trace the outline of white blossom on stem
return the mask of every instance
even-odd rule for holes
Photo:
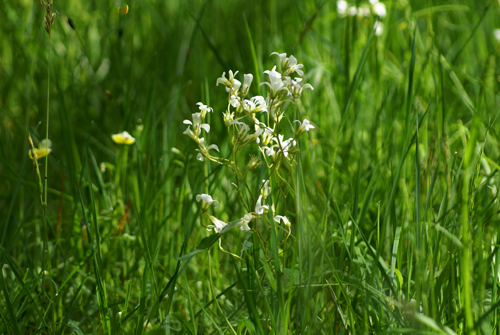
[[[202,201],[202,209],[204,212],[207,211],[210,206],[215,203],[215,207],[213,208],[217,208],[219,206],[219,202],[218,201],[213,199],[210,195],[206,194],[202,193],[204,194],[198,194],[196,197],[196,201],[198,202]]]
[[[289,92],[290,96],[291,94],[293,98],[296,99],[300,98],[301,95],[303,90],[307,88],[314,90],[314,89],[311,85],[307,83],[302,86],[301,87],[300,82],[303,80],[300,78],[293,78],[295,79],[291,80],[291,89]]]
[[[200,138],[199,141],[199,149],[196,149],[196,151],[199,151],[197,158],[199,161],[204,161],[204,157],[211,157],[209,150],[213,149],[219,152],[219,149],[217,145],[213,144],[208,146],[209,147],[206,146],[204,138]]]
[[[213,224],[214,225],[211,225],[207,226],[207,230],[210,231],[215,230],[216,233],[221,233],[224,228],[229,224],[211,215],[208,215],[209,218]]]
[[[311,129],[315,129],[315,128],[310,122],[308,119],[304,119],[301,123],[299,120],[295,120],[294,122],[299,122],[300,126],[299,127],[296,131],[296,136],[298,136],[302,134],[303,132],[308,131]]]
[[[250,231],[251,229],[248,225],[253,218],[252,214],[248,213],[244,215],[244,216],[241,220],[239,224],[240,226],[240,230],[245,231]]]
[[[250,113],[265,112],[267,112],[267,107],[266,100],[261,96],[256,96],[247,101],[246,98],[243,102],[244,110],[245,110]]]
[[[269,206],[267,205],[262,205],[262,195],[260,195],[256,203],[255,210],[256,213],[260,215],[261,215],[268,211],[269,210]]]
[[[274,217],[274,221],[278,222],[283,221],[283,222],[286,227],[290,227],[291,226],[291,222],[289,220],[286,216],[277,215]]]
[[[248,93],[249,89],[253,79],[253,75],[251,74],[244,74],[244,80],[243,84],[241,88],[241,94],[244,98]]]
[[[197,105],[199,106],[200,112],[200,116],[201,120],[204,120],[206,115],[206,113],[211,112],[214,110],[206,105],[205,106],[202,102],[198,102]]]
[[[289,149],[293,146],[295,146],[296,142],[291,138],[285,141],[283,141],[283,135],[279,134],[278,137],[274,137],[273,139],[277,144],[278,149],[281,151],[286,158],[288,155]]]
[[[217,79],[216,85],[222,84],[226,87],[226,91],[236,93],[239,89],[242,83],[233,77],[239,72],[237,70],[233,75],[233,71],[229,70],[229,78],[225,78],[225,72],[223,72],[222,76]]]
[[[288,90],[285,86],[281,78],[281,74],[276,71],[276,67],[275,65],[271,71],[267,70],[263,73],[268,74],[269,80],[269,82],[264,82],[260,84],[262,85],[266,85],[269,87],[270,91],[270,95],[272,99],[276,98],[279,92],[283,90],[289,91]]]

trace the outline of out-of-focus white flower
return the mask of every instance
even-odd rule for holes
[[[303,90],[307,88],[314,90],[314,89],[311,85],[307,83],[302,86],[301,87],[300,82],[303,80],[300,78],[293,78],[295,79],[291,80],[291,83],[292,87],[290,92],[289,90],[290,96],[291,94],[294,99],[298,99],[301,95]]]
[[[377,2],[373,4],[373,10],[375,14],[381,18],[385,18],[386,16],[386,7],[383,3]]]
[[[244,81],[241,90],[241,94],[244,98],[247,95],[251,84],[253,80],[253,75],[251,74],[244,74]]]
[[[494,33],[493,31],[495,37],[498,42],[500,42],[500,29],[494,29]]]
[[[213,225],[206,226],[208,231],[215,230],[216,233],[219,233],[229,224],[211,215],[209,215],[209,218],[213,224]]]
[[[269,75],[269,82],[264,82],[260,84],[263,85],[267,85],[270,89],[270,95],[272,99],[276,98],[277,94],[281,91],[283,90],[287,90],[281,78],[281,74],[276,71],[276,67],[275,65],[271,71],[267,70],[263,72]]]
[[[263,214],[269,210],[269,206],[267,205],[262,205],[262,195],[260,195],[256,203],[255,210],[255,211],[257,214],[262,215]]]
[[[286,227],[290,227],[291,226],[291,222],[289,220],[286,216],[277,215],[274,217],[274,221],[278,222],[283,221],[283,222]]]
[[[260,112],[262,111],[267,112],[267,105],[265,100],[264,97],[260,96],[257,96],[253,97],[249,100],[245,100],[243,101],[244,109],[245,110],[250,113],[255,113]]]
[[[337,1],[337,11],[340,17],[345,17],[347,14],[348,5],[347,1],[342,0],[338,0],[340,1]]]
[[[204,194],[198,194],[196,197],[196,201],[198,202],[202,201],[202,209],[204,212],[207,211],[210,206],[215,203],[214,209],[215,207],[216,209],[219,205],[219,203],[218,201],[213,199],[210,195],[206,194],[202,193]]]
[[[253,218],[252,214],[249,213],[245,215],[244,216],[241,220],[239,226],[240,224],[240,230],[245,231],[250,231],[251,229],[248,225]]]
[[[219,149],[217,145],[213,144],[208,146],[209,147],[206,146],[204,138],[200,138],[198,143],[199,145],[199,150],[197,148],[196,151],[200,151],[199,152],[197,156],[197,159],[200,161],[204,161],[204,157],[210,157],[209,150],[213,149],[219,152]]]
[[[383,34],[384,26],[382,22],[376,21],[375,24],[375,36],[381,36]]]
[[[300,126],[299,127],[296,131],[296,136],[298,136],[302,134],[303,132],[308,131],[311,129],[315,129],[315,128],[310,122],[308,119],[304,119],[301,123],[300,120],[296,120],[293,122],[299,122]]]
[[[350,6],[347,10],[348,15],[351,16],[356,16],[357,12],[357,8],[354,6]]]
[[[239,89],[242,83],[233,77],[239,72],[237,70],[233,75],[233,73],[230,69],[229,71],[229,76],[228,80],[225,76],[225,72],[223,72],[222,76],[217,79],[216,85],[222,84],[226,87],[226,91],[236,93]]]
[[[369,0],[369,2],[373,5],[379,2],[379,0]]]
[[[366,6],[361,6],[360,8],[359,6],[357,13],[358,17],[369,17],[371,14],[370,8]]]

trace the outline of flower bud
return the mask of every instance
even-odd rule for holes
[[[225,126],[228,127],[231,125],[234,118],[234,112],[230,112],[229,110],[224,113],[223,114],[223,118]]]
[[[262,162],[257,156],[253,155],[252,154],[250,160],[248,163],[246,167],[248,171],[252,171],[258,168],[262,163]]]
[[[261,189],[261,192],[260,192],[264,200],[268,197],[271,191],[271,189],[269,185],[269,180],[263,180],[263,184],[264,183]]]
[[[300,151],[300,149],[296,147],[293,147],[287,150],[288,152],[288,154],[294,155],[299,153]]]
[[[241,95],[243,98],[247,95],[251,84],[253,79],[253,75],[251,74],[244,74],[244,81],[241,90]]]

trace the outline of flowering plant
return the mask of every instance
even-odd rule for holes
[[[305,88],[313,90],[311,84],[302,84],[303,67],[294,56],[275,52],[271,54],[279,57],[280,71],[275,66],[270,70],[263,71],[269,79],[259,85],[266,87],[266,96],[248,96],[253,79],[253,74],[244,74],[243,85],[235,76],[239,73],[230,71],[227,77],[225,71],[215,84],[224,86],[227,96],[227,108],[222,116],[230,138],[231,148],[230,159],[222,157],[214,152],[221,152],[216,144],[209,144],[203,135],[210,131],[210,125],[204,122],[208,113],[214,110],[200,102],[198,104],[199,112],[192,114],[191,120],[183,120],[188,126],[184,132],[198,145],[197,160],[202,161],[207,160],[223,165],[232,170],[234,177],[234,183],[240,202],[246,211],[236,224],[229,224],[208,213],[213,202],[218,207],[220,203],[207,194],[198,194],[196,199],[202,206],[202,217],[207,217],[211,224],[205,227],[221,234],[236,225],[243,231],[256,234],[266,254],[266,244],[262,230],[277,222],[279,228],[286,232],[285,241],[291,234],[291,223],[285,215],[284,195],[288,184],[282,172],[296,165],[296,157],[299,152],[298,143],[301,136],[306,132],[315,128],[308,119],[304,118],[299,107],[299,100]],[[248,174],[259,168],[266,179],[252,178],[258,185],[250,185]],[[248,162],[243,164],[238,153],[244,149],[253,153]],[[286,112],[289,106],[295,106],[295,111]],[[284,134],[293,132],[293,136],[286,139]],[[288,124],[292,132],[286,129]]]

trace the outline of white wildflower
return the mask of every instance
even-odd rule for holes
[[[375,36],[381,36],[383,34],[384,26],[382,22],[376,21],[375,24]]]
[[[289,94],[295,99],[298,99],[301,95],[303,90],[307,88],[314,90],[314,89],[311,85],[307,83],[302,86],[301,87],[300,82],[303,80],[300,78],[295,78],[291,81],[292,87],[290,92],[289,90]]]
[[[296,136],[298,136],[302,134],[303,132],[308,131],[311,129],[315,129],[315,128],[310,122],[308,119],[304,119],[301,123],[299,120],[295,120],[294,122],[299,122],[300,126],[299,127],[296,131]]]
[[[203,104],[202,102],[198,102],[197,105],[199,106],[200,112],[200,116],[201,120],[204,120],[206,115],[206,113],[211,112],[214,110],[208,106]]]
[[[210,206],[215,203],[215,207],[213,208],[217,208],[219,206],[219,202],[218,201],[213,199],[210,195],[206,194],[202,193],[204,194],[198,194],[196,197],[196,201],[198,202],[202,201],[202,209],[204,212],[207,211]]]
[[[297,63],[297,59],[292,55],[289,56],[291,57],[286,58],[286,53],[280,53],[274,52],[270,54],[273,55],[278,55],[280,59],[280,68],[282,73],[291,74],[295,72],[300,76],[301,76],[305,73],[300,69],[303,68],[303,64],[299,64]]]
[[[241,220],[239,224],[240,226],[240,230],[245,231],[250,231],[251,229],[248,224],[250,223],[253,218],[252,214],[249,213],[245,215],[244,216]]]
[[[260,195],[256,203],[255,210],[256,213],[260,215],[264,214],[265,213],[269,210],[269,206],[267,205],[262,205],[262,195]]]
[[[277,215],[274,217],[274,221],[278,222],[283,221],[283,222],[286,227],[290,227],[291,226],[291,222],[289,220],[286,216]]]
[[[229,77],[228,80],[225,76],[225,72],[224,71],[221,77],[217,79],[216,85],[222,84],[226,87],[226,91],[236,93],[239,89],[242,83],[233,77],[239,72],[237,70],[233,75],[233,73],[230,69],[229,73]]]
[[[244,100],[243,102],[244,110],[245,110],[250,113],[255,113],[263,111],[263,112],[267,112],[267,105],[265,100],[264,97],[260,96],[257,96],[253,97],[249,100]]]
[[[347,14],[348,5],[347,1],[342,0],[338,0],[340,1],[337,1],[337,11],[340,17],[345,17]]]
[[[208,133],[210,130],[210,125],[209,125],[205,123],[201,123],[202,119],[201,117],[201,113],[193,113],[192,116],[193,121],[188,120],[184,120],[183,123],[186,124],[190,125],[183,133],[189,136],[198,143],[199,143],[199,136],[201,132],[201,129],[203,129]],[[193,128],[193,130],[191,130],[191,125]]]
[[[358,8],[358,12],[357,13],[358,17],[369,17],[371,14],[370,8],[367,6],[360,6],[362,7]]]
[[[213,225],[206,226],[208,231],[215,230],[216,233],[219,233],[229,224],[211,215],[209,215],[209,218],[213,224]]]
[[[200,138],[198,144],[199,142],[199,150],[197,148],[196,151],[200,151],[199,152],[197,156],[197,159],[200,161],[204,161],[204,157],[210,157],[209,150],[215,150],[219,152],[219,149],[217,145],[213,144],[208,146],[209,147],[206,146],[204,138]]]
[[[277,138],[275,136],[273,139],[277,144],[277,146],[286,158],[288,155],[289,150],[291,147],[296,145],[296,141],[291,138],[285,141],[283,141],[283,135],[279,134]]]
[[[385,18],[386,16],[386,7],[383,3],[377,2],[374,4],[373,5],[373,10],[375,14],[381,18]]]
[[[269,75],[269,82],[264,82],[260,84],[262,85],[266,85],[269,87],[270,91],[270,95],[272,99],[276,98],[279,92],[283,90],[287,90],[281,78],[281,74],[276,71],[276,67],[275,65],[271,71],[267,70],[263,72]]]
[[[357,8],[354,6],[350,6],[347,10],[348,15],[351,16],[356,16],[357,12]]]

